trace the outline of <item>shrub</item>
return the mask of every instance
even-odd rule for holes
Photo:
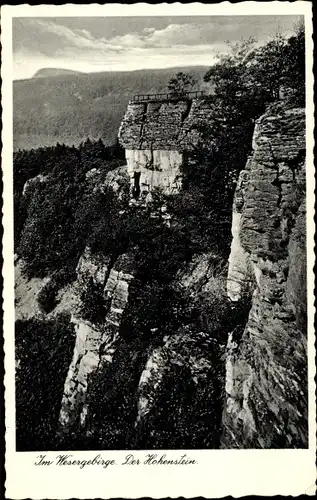
[[[43,286],[38,294],[37,299],[39,305],[43,312],[48,314],[55,308],[58,302],[56,298],[58,291],[58,284],[52,279]]]
[[[37,319],[17,321],[15,327],[16,360],[18,361],[18,367],[16,373],[16,443],[17,451],[29,451],[52,450],[56,447],[55,436],[66,375],[72,357],[75,340],[75,332],[68,315],[59,315],[56,319],[49,321],[44,321]]]
[[[102,323],[105,319],[106,314],[107,310],[106,304],[106,300],[104,296],[104,291],[102,285],[94,282],[91,277],[87,285],[83,290],[80,297],[81,299],[81,305],[80,312],[83,318],[93,323],[98,324]]]
[[[178,72],[175,76],[170,79],[168,83],[168,91],[176,95],[180,95],[186,92],[191,90],[197,82],[197,81],[192,75],[182,72]]]
[[[66,278],[71,279],[80,255],[83,251],[91,234],[97,231],[102,219],[107,220],[114,205],[110,188],[103,193],[95,193],[86,181],[85,173],[92,168],[100,168],[104,172],[123,164],[122,151],[118,144],[106,148],[101,141],[93,141],[87,140],[77,148],[58,144],[54,147],[28,151],[19,151],[14,154],[14,185],[15,251],[26,263],[28,277],[43,277],[52,272],[62,269]],[[26,181],[39,174],[48,175],[46,183],[35,183],[26,195],[22,195],[23,187]]]

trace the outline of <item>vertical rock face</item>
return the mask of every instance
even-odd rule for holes
[[[179,145],[179,135],[184,121],[190,111],[192,104],[192,100],[179,100],[175,102],[165,102],[151,101],[135,104],[129,104],[121,125],[119,132],[119,139],[122,145],[127,149],[136,149],[145,150],[149,149],[158,150],[177,150]]]
[[[248,181],[249,172],[247,167],[251,164],[249,160],[245,170],[240,173],[235,193],[232,216],[232,240],[229,260],[227,286],[228,295],[232,301],[237,301],[245,294],[250,294],[254,286],[254,270],[249,255],[242,246],[240,235],[241,230],[242,210],[244,203],[244,190]]]
[[[147,357],[138,381],[137,396],[137,412],[135,420],[135,432],[139,436],[138,447],[167,449],[183,447],[184,435],[189,447],[200,447],[219,448],[222,400],[222,386],[224,378],[223,364],[218,362],[224,356],[225,342],[216,337],[217,326],[216,322],[210,330],[198,329],[191,323],[182,325],[176,332],[166,332],[160,343],[154,343],[148,350]],[[189,293],[192,301],[205,302],[207,311],[213,304],[213,294],[220,294],[226,281],[213,275],[217,265],[217,257],[212,253],[206,253],[195,257],[192,262],[180,271],[176,279],[178,285]],[[154,333],[160,337],[160,330]]]
[[[77,267],[77,279],[78,285],[82,286],[91,278],[95,283],[103,286],[105,302],[108,305],[104,323],[101,325],[95,324],[82,318],[80,314],[73,315],[71,321],[75,325],[76,335],[76,342],[72,360],[65,383],[60,415],[60,432],[67,434],[74,428],[84,430],[86,426],[86,420],[89,413],[89,406],[87,402],[87,395],[90,378],[97,371],[103,369],[112,362],[113,355],[115,351],[119,332],[120,320],[128,300],[129,284],[133,278],[131,256],[121,255],[110,270],[109,265],[109,258],[91,255],[87,248]]]
[[[183,153],[193,151],[201,137],[202,129],[206,127],[206,123],[212,120],[213,109],[210,103],[204,99],[192,99],[187,99],[165,102],[152,101],[141,103],[130,103],[119,130],[119,141],[126,150],[127,168],[130,179],[131,193],[133,197],[145,196],[155,188],[159,188],[166,194],[178,193],[182,186],[182,178],[181,167],[183,163]]]
[[[215,358],[219,355],[217,343],[205,332],[193,332],[188,326],[183,328],[176,334],[166,336],[163,341],[163,345],[154,349],[150,354],[139,381],[137,404],[136,430],[143,437],[140,446],[153,446],[157,445],[168,448],[180,446],[179,434],[187,428],[190,441],[198,447],[204,441],[208,447],[215,448],[219,446],[219,413],[217,406],[219,402],[219,391]],[[182,385],[188,388],[187,399],[179,407],[180,412],[177,419],[175,419],[175,399],[180,396],[184,398]],[[171,414],[168,421],[157,417],[163,412]],[[186,417],[181,414],[186,411]],[[210,410],[214,415],[209,416]],[[207,417],[207,424],[203,415]]]
[[[171,194],[179,192],[181,185],[181,172],[180,168],[182,164],[182,154],[174,150],[126,150],[127,170],[130,177],[130,186],[135,189],[139,186],[141,196],[150,193],[155,188],[160,188],[167,194]]]
[[[184,120],[188,115],[192,104],[190,100],[180,100],[176,102],[159,102],[151,101],[146,103],[130,104],[123,120],[119,132],[119,140],[126,150],[127,168],[130,179],[131,194],[133,198],[146,198],[155,188],[159,188],[166,194],[172,194],[181,190],[181,166],[183,161],[179,138]]]
[[[234,300],[239,300],[244,292],[252,294],[252,305],[246,327],[240,339],[231,334],[227,345],[226,378],[226,402],[223,418],[222,447],[266,448],[307,447],[307,373],[306,348],[306,269],[305,180],[305,110],[277,104],[270,107],[256,124],[253,143],[253,153],[240,177],[236,192],[233,222],[233,240],[229,265],[228,294]],[[253,282],[250,290],[247,285]]]

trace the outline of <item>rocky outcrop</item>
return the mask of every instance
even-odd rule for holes
[[[238,301],[244,292],[252,294],[252,305],[246,327],[242,335],[230,335],[227,347],[226,368],[226,401],[223,419],[222,447],[253,448],[307,447],[307,383],[306,328],[305,173],[305,110],[279,103],[271,106],[256,124],[253,142],[253,153],[247,164],[246,170],[241,174],[235,197],[235,214],[233,220],[233,240],[229,265],[228,292],[232,299]],[[253,287],[248,290],[249,282]]]
[[[130,178],[131,192],[133,197],[141,195],[145,196],[155,188],[160,188],[166,194],[178,193],[182,185],[182,175],[181,170],[184,152],[193,152],[197,147],[206,131],[206,126],[214,121],[213,106],[208,98],[198,99],[179,99],[164,102],[152,101],[140,103],[130,103],[121,125],[118,136],[120,142],[126,150],[127,167]]]
[[[117,195],[120,200],[125,192],[129,190],[129,184],[130,180],[129,177],[129,173],[126,166],[122,166],[114,169],[108,172],[103,183],[99,187],[102,191],[104,186],[110,186],[114,191]]]
[[[172,336],[166,336],[161,347],[154,349],[148,359],[139,381],[137,408],[138,406],[137,421],[139,424],[155,407],[155,397],[158,393],[159,386],[164,383],[164,379],[167,373],[171,371],[173,365],[183,366],[187,367],[194,383],[198,385],[201,378],[206,378],[208,372],[212,367],[210,356],[207,355],[212,348],[213,341],[207,333],[201,332],[194,334],[190,331],[190,328],[185,328],[180,332]]]
[[[198,405],[196,430],[192,438],[188,435],[187,439],[202,443],[206,440],[208,446],[215,448],[219,446],[221,406],[223,373],[219,367],[219,361],[226,346],[207,331],[199,331],[190,324],[164,336],[158,328],[152,328],[150,337],[141,341],[136,337],[125,340],[124,327],[124,311],[131,301],[130,292],[131,281],[142,287],[142,283],[134,281],[135,266],[132,254],[121,255],[110,269],[109,260],[101,255],[93,255],[87,248],[77,266],[77,282],[81,288],[91,279],[102,287],[107,313],[103,322],[97,325],[82,318],[78,312],[71,320],[75,326],[76,342],[72,360],[65,383],[60,415],[58,436],[62,443],[70,443],[71,435],[75,436],[77,447],[79,437],[99,449],[105,446],[115,449],[121,446],[151,447],[156,445],[170,448],[172,444],[173,429],[179,426],[179,435],[174,437],[176,446],[181,444],[193,418],[185,409],[188,386],[194,399],[190,411],[194,412]],[[191,294],[192,301],[206,298],[206,311],[208,307],[207,298],[224,292],[225,281],[223,274],[219,272],[224,264],[212,252],[194,258],[192,263],[184,268],[175,279],[175,287],[179,286]],[[171,414],[170,423],[160,414],[166,410]],[[207,406],[213,413],[212,420],[208,418]],[[204,404],[198,403],[203,396]],[[138,292],[134,290],[134,301]],[[207,431],[210,425],[212,432]]]
[[[156,188],[163,190],[165,194],[171,194],[179,192],[181,188],[181,166],[183,161],[182,154],[175,150],[139,150],[126,150],[127,170],[130,180],[130,186],[134,189],[139,188],[141,197],[149,194]]]
[[[135,104],[136,103],[129,104],[121,125],[119,132],[119,140],[124,147],[129,150],[133,149],[156,150],[179,150],[179,135],[184,121],[189,114],[193,102],[189,100],[180,100],[173,102],[162,102],[152,101]]]
[[[179,449],[185,444],[194,448],[219,448],[221,431],[221,446],[225,448],[255,448],[302,447],[307,445],[306,340],[305,116],[304,111],[281,104],[272,105],[256,124],[252,153],[239,177],[233,205],[231,254],[227,265],[227,253],[216,247],[208,253],[191,255],[176,266],[178,270],[171,282],[154,283],[141,272],[143,255],[132,240],[128,253],[115,258],[102,253],[94,253],[87,247],[78,262],[75,280],[58,290],[56,304],[46,314],[52,321],[57,314],[68,312],[76,338],[66,378],[64,373],[58,399],[61,403],[58,435],[66,449],[139,449]],[[192,166],[199,165],[199,154],[196,164],[191,154],[203,143],[206,148],[211,145],[218,126],[225,126],[219,117],[216,124],[213,104],[206,99],[130,104],[119,132],[119,139],[126,149],[127,166],[110,171],[93,169],[86,173],[86,188],[91,193],[106,192],[109,185],[122,199],[128,183],[135,197],[149,196],[158,187],[167,195],[181,191],[184,159]],[[37,280],[29,281],[27,292],[17,263],[17,302],[25,318],[27,313],[39,319],[45,316],[38,306],[35,290],[41,288]],[[169,229],[177,228],[177,220],[163,207],[159,215]],[[87,312],[83,294],[90,286],[92,291]],[[49,288],[54,280],[53,274],[40,281]],[[173,260],[175,252],[172,245],[166,264]],[[149,227],[158,214],[153,210],[149,217]],[[242,168],[231,162],[232,170]],[[96,306],[99,317],[92,317]],[[220,185],[221,194],[228,186]],[[214,134],[208,134],[214,124]]]
[[[221,418],[222,394],[221,388],[224,375],[218,362],[223,353],[217,340],[211,336],[210,332],[196,331],[187,325],[174,334],[166,336],[163,341],[163,345],[153,349],[149,355],[144,369],[140,377],[137,394],[137,413],[135,425],[135,433],[139,438],[138,445],[142,448],[176,449],[181,447],[185,439],[188,447],[200,447],[219,448],[219,442]]]
[[[87,247],[78,262],[75,281],[59,289],[57,293],[56,307],[49,313],[44,313],[38,302],[38,296],[42,289],[52,281],[53,277],[49,275],[43,279],[34,278],[28,281],[23,272],[23,261],[17,261],[15,270],[16,274],[16,320],[27,320],[33,318],[39,321],[52,321],[66,314],[70,321],[70,325],[75,331],[75,339],[72,356],[67,375],[64,379],[64,388],[60,396],[60,404],[59,423],[56,442],[69,443],[73,432],[77,435],[89,433],[87,429],[87,420],[89,416],[89,391],[93,389],[93,376],[99,372],[104,373],[112,362],[114,353],[116,352],[122,316],[128,302],[129,292],[129,286],[134,277],[134,264],[133,255],[123,254],[113,264],[107,255],[100,253],[94,253]],[[81,295],[90,283],[102,290],[102,300],[104,304],[105,314],[103,321],[97,323],[86,318],[84,313]]]
[[[121,255],[110,269],[110,260],[107,256],[93,255],[87,248],[77,267],[77,281],[84,287],[90,279],[103,287],[104,302],[107,309],[107,313],[102,324],[95,324],[91,321],[83,319],[79,312],[78,316],[73,315],[71,321],[75,325],[76,341],[72,360],[65,383],[60,415],[60,434],[68,434],[77,425],[77,431],[85,429],[89,406],[87,402],[87,393],[91,376],[98,370],[105,370],[106,365],[111,364],[119,334],[120,320],[128,300],[129,285],[133,277],[133,258],[129,255]]]
[[[190,446],[217,448],[219,443],[224,373],[223,357],[225,348],[225,337],[220,330],[221,321],[213,311],[209,324],[186,323],[175,332],[167,333],[159,344],[155,343],[148,351],[146,362],[139,379],[137,390],[137,411],[135,425],[135,433],[139,438],[138,445],[142,447],[178,448],[185,438]],[[207,315],[215,306],[215,298],[226,300],[225,295],[225,278],[223,271],[226,267],[224,262],[212,252],[198,255],[179,272],[175,280],[174,286],[179,287],[190,296],[191,305],[198,303],[201,307],[204,303]],[[152,332],[159,340],[160,331]]]
[[[121,166],[109,171],[106,171],[106,173],[101,169],[94,168],[88,171],[85,176],[93,192],[104,192],[106,188],[110,187],[117,195],[119,199],[123,196],[124,192],[128,190],[130,181],[127,169],[127,166]]]
[[[254,271],[251,260],[248,253],[244,249],[241,243],[241,239],[240,235],[241,231],[242,209],[244,204],[244,193],[248,180],[249,173],[248,166],[250,162],[249,160],[245,170],[241,171],[236,188],[232,212],[232,227],[231,225],[232,239],[229,260],[227,284],[227,290],[229,298],[233,301],[238,301],[243,295],[252,293],[254,286],[255,277],[254,276]]]
[[[216,120],[214,104],[211,98],[182,99],[166,102],[151,101],[140,103],[133,103],[128,105],[127,111],[123,119],[118,135],[120,143],[128,150],[149,150],[192,151],[197,144],[197,140],[201,138],[203,131],[202,129]]]
[[[41,174],[38,175],[32,178],[25,182],[23,189],[22,195],[25,196],[33,186],[37,186],[39,184],[44,183],[48,180],[48,176],[45,176]]]
[[[80,287],[86,286],[90,278],[92,279],[95,284],[98,284],[104,287],[107,281],[109,275],[110,269],[110,257],[106,255],[99,253],[92,253],[90,248],[86,247],[83,253],[78,262],[76,270],[77,282]]]

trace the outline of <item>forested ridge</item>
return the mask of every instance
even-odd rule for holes
[[[112,145],[116,138],[118,128],[125,112],[127,104],[134,94],[160,92],[166,89],[169,80],[176,71],[175,67],[170,69],[142,70],[126,72],[109,72],[86,74],[46,76],[13,82],[14,124],[14,149],[24,148],[29,149],[44,146],[52,146],[58,142],[77,146],[88,137],[93,140],[101,139],[108,145]],[[200,80],[206,72],[207,67],[183,68]]]

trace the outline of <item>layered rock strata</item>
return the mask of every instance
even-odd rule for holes
[[[193,152],[201,139],[208,122],[213,122],[213,109],[209,101],[205,99],[198,98],[192,100],[188,99],[165,102],[152,101],[140,103],[130,103],[119,130],[119,141],[126,151],[127,167],[131,184],[131,192],[134,197],[145,196],[156,188],[160,188],[166,194],[172,194],[178,192],[182,185],[182,175],[181,170],[184,152]]]
[[[305,109],[286,107],[281,103],[271,106],[256,124],[253,141],[253,153],[240,177],[235,199],[233,223],[233,235],[228,278],[228,293],[232,300],[239,301],[245,293],[252,294],[252,305],[247,324],[242,336],[230,335],[227,347],[226,368],[226,403],[223,418],[224,431],[222,441],[222,447],[252,448],[307,447],[307,370],[306,347],[306,236],[305,209]]]

